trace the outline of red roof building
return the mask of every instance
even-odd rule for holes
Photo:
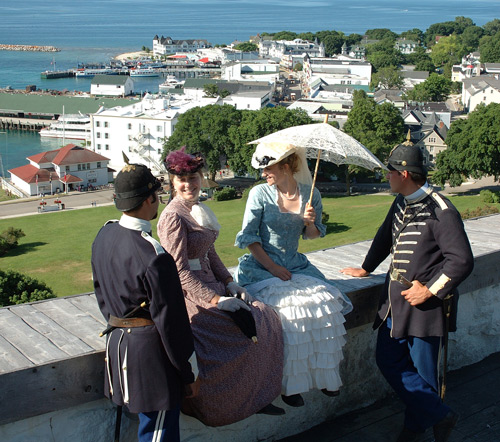
[[[112,177],[112,171],[108,167],[109,159],[97,153],[83,147],[69,144],[59,149],[44,152],[28,157],[30,164],[9,170],[11,177],[11,184],[19,189],[28,196],[43,194],[52,194],[57,192],[84,189],[108,184]]]

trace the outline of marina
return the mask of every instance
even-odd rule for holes
[[[55,138],[79,140],[90,140],[91,128],[91,121],[89,115],[80,113],[74,114],[62,115],[48,127],[41,129],[39,133],[41,138]]]

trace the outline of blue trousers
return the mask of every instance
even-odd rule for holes
[[[421,433],[438,422],[446,416],[451,409],[442,403],[438,391],[438,362],[441,345],[441,337],[430,337],[424,338],[410,337],[395,339],[390,336],[390,329],[391,323],[390,319],[381,325],[378,332],[376,355],[376,361],[379,368],[385,378],[406,406],[404,426],[412,431]]]
[[[141,442],[180,442],[180,434],[179,423],[180,407],[176,408],[177,409],[165,411],[166,410],[143,413],[139,413],[139,418],[138,441]]]

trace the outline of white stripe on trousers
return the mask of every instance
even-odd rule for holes
[[[164,421],[166,412],[165,410],[162,410],[158,412],[158,413],[156,421],[155,428],[152,440],[152,442],[157,442],[161,441],[163,430]]]

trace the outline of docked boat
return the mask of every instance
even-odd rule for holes
[[[156,70],[152,68],[137,68],[133,69],[130,69],[130,76],[133,77],[158,77],[160,73]]]
[[[184,85],[185,81],[180,81],[173,75],[168,75],[165,80],[164,82],[159,85],[159,91],[162,92],[166,92],[170,89],[180,88]]]
[[[41,129],[39,133],[41,137],[56,138],[61,138],[90,141],[91,133],[91,125],[90,116],[80,113],[78,114],[72,114],[62,115],[48,127]]]
[[[75,76],[81,78],[90,78],[95,76],[96,75],[115,75],[119,73],[119,71],[115,69],[108,68],[96,69],[89,68],[85,69],[79,69],[75,71]]]

